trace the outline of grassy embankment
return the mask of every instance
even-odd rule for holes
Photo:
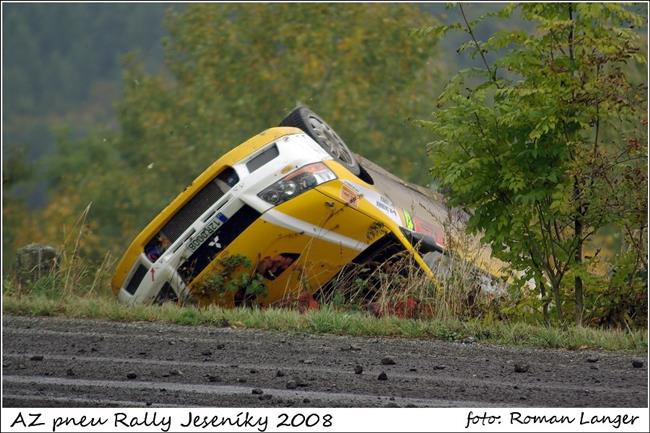
[[[10,314],[102,319],[120,321],[158,321],[183,325],[226,326],[295,332],[325,333],[358,336],[376,336],[418,338],[431,338],[449,341],[463,341],[472,338],[475,342],[544,348],[583,349],[599,349],[613,351],[647,352],[647,332],[596,329],[572,326],[564,328],[547,327],[538,325],[497,321],[465,320],[452,319],[438,320],[401,319],[393,316],[377,317],[365,312],[347,311],[328,306],[302,314],[295,310],[287,309],[228,309],[212,306],[200,309],[172,304],[128,307],[105,295],[84,296],[76,294],[53,297],[35,294],[22,294],[5,290],[3,297],[3,313]]]

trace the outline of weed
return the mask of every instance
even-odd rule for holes
[[[222,298],[226,292],[235,293],[235,301],[237,305],[242,303],[246,305],[251,305],[254,300],[267,294],[267,288],[264,283],[264,277],[260,274],[252,269],[252,263],[247,257],[240,255],[230,255],[223,258],[218,261],[218,270],[211,272],[196,288],[195,296],[196,295],[204,299]]]

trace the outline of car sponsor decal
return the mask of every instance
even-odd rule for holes
[[[358,205],[358,201],[360,197],[354,190],[344,183],[341,187],[340,194],[341,199],[342,199],[351,206],[357,209]]]
[[[346,180],[343,181],[343,186],[355,192],[360,197],[365,199],[395,222],[398,226],[403,226],[402,220],[392,202],[388,197],[374,190],[362,186]]]
[[[406,228],[413,231],[415,230],[415,225],[412,217],[409,212],[405,209],[403,209],[404,220]]]
[[[434,238],[437,244],[444,247],[445,243],[444,238],[444,233],[442,229],[436,227],[428,222],[421,219],[415,216],[414,219],[415,231],[419,233],[425,234]]]
[[[191,253],[193,252],[216,231],[222,224],[228,220],[226,216],[220,212],[208,223],[204,227],[196,236],[192,237],[188,245],[188,252]],[[216,237],[212,240],[213,244],[210,246],[216,246],[218,243],[218,236],[214,236]]]

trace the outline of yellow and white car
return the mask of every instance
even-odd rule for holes
[[[264,306],[305,292],[314,293],[334,278],[350,263],[361,264],[407,251],[426,275],[435,278],[429,267],[445,250],[445,237],[441,222],[448,216],[448,210],[436,194],[424,188],[406,183],[370,161],[352,153],[336,133],[318,116],[307,108],[299,105],[281,122],[281,126],[268,129],[244,142],[214,162],[149,223],[133,241],[119,262],[112,280],[112,288],[122,302],[145,303],[177,300],[192,301],[202,305],[215,302],[227,305],[240,305],[248,301],[245,293],[201,289],[211,277],[223,272],[224,258],[245,256],[252,265],[251,269],[238,272],[256,272],[267,290],[255,301]]]

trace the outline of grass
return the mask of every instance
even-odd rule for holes
[[[513,322],[447,319],[437,320],[402,319],[392,316],[377,317],[364,312],[342,311],[329,306],[303,313],[289,309],[253,309],[247,308],[229,309],[213,306],[204,308],[182,307],[175,304],[125,306],[112,297],[69,295],[58,298],[4,292],[3,297],[4,314],[102,319],[117,321],[134,321],[163,322],[191,326],[201,325],[326,334],[381,337],[395,337],[463,341],[470,338],[477,342],[511,346],[576,350],[593,349],[610,351],[647,352],[647,331],[627,331],[578,327],[557,328]]]

